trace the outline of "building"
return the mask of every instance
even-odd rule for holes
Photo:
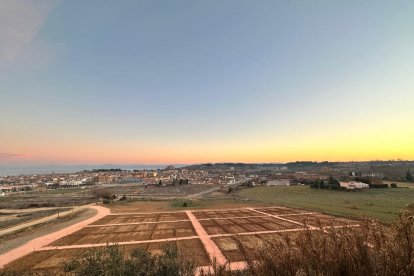
[[[274,180],[271,180],[267,181],[266,186],[289,186],[290,184],[290,180],[288,179],[278,179]]]
[[[98,178],[98,182],[101,183],[109,183],[114,182],[114,178],[113,176],[105,175],[99,175]]]
[[[352,182],[340,182],[340,186],[343,188],[350,190],[357,189],[364,189],[369,188],[369,184],[364,183],[360,182],[350,181]]]

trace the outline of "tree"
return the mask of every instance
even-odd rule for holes
[[[412,175],[409,170],[408,170],[406,174],[406,180],[410,182],[412,182],[414,179],[414,177]]]
[[[340,184],[338,180],[333,178],[334,177],[330,176],[328,182],[330,186],[331,189],[340,189]]]
[[[163,181],[159,180],[158,186],[162,186],[162,182]]]
[[[324,181],[322,180],[320,180],[319,185],[319,189],[324,189],[325,187]]]

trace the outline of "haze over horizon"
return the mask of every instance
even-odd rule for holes
[[[414,34],[414,2],[404,1],[297,1],[293,2],[265,1],[134,1],[2,0],[0,7],[0,165],[93,164],[184,164],[215,162],[271,163],[302,160],[323,161],[357,161],[399,159],[414,160]]]

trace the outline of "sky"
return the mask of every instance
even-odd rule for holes
[[[107,0],[1,0],[0,5],[0,164],[150,164],[222,162],[286,162],[300,160],[356,161],[386,159],[414,159],[414,1],[362,1],[300,0],[296,1],[238,0],[185,1],[135,0],[111,1]]]

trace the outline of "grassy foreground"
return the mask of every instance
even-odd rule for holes
[[[287,187],[259,187],[242,190],[238,193],[241,197],[262,202],[262,203],[283,205],[288,207],[319,211],[329,214],[348,217],[360,217],[364,215],[387,222],[394,220],[400,211],[408,205],[414,203],[414,189],[401,188],[393,189],[371,189],[363,191],[348,192],[344,191],[311,189],[309,186],[291,186]]]

